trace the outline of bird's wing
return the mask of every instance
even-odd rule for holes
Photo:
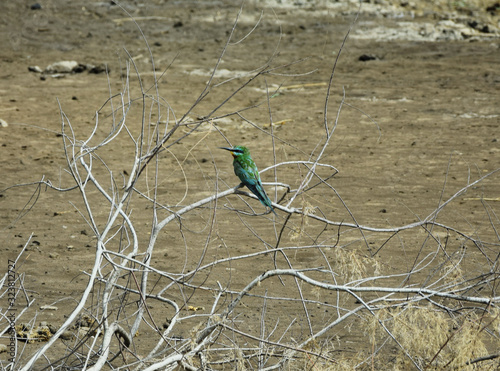
[[[257,167],[253,164],[249,164],[234,162],[234,169],[235,173],[240,179],[245,186],[255,195],[256,195],[263,205],[267,206],[272,208],[272,204],[263,187]]]
[[[265,191],[260,178],[260,174],[255,166],[253,170],[254,180],[254,186],[255,190],[251,189],[253,193],[257,195],[260,201],[266,206],[272,207],[271,206],[271,202]]]
[[[257,168],[255,167],[251,170],[253,174],[253,179],[255,180],[255,184],[259,185],[262,189],[262,184],[261,182],[260,175]]]
[[[240,179],[243,183],[255,185],[260,183],[260,177],[258,171],[255,167],[247,166],[243,166],[239,163],[235,163],[234,169],[235,173]]]

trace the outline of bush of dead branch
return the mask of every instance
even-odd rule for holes
[[[77,297],[71,315],[42,341],[26,349],[18,340],[16,359],[11,363],[1,362],[4,369],[40,370],[101,369],[155,370],[160,369],[420,369],[472,369],[478,365],[485,369],[498,368],[497,351],[500,321],[498,307],[499,241],[464,232],[440,221],[440,214],[452,207],[468,189],[497,176],[495,171],[470,181],[449,198],[442,200],[432,214],[411,224],[382,229],[358,224],[355,210],[348,209],[335,187],[336,167],[322,160],[337,127],[344,104],[344,95],[336,93],[335,107],[331,100],[335,85],[334,74],[344,43],[332,62],[331,79],[325,84],[323,129],[316,134],[317,147],[313,152],[279,162],[278,148],[295,146],[273,130],[271,97],[280,93],[280,85],[269,85],[267,79],[284,78],[300,63],[276,64],[277,47],[266,64],[235,79],[221,80],[218,73],[228,51],[246,41],[233,39],[238,26],[238,16],[205,86],[190,108],[179,115],[162,96],[164,74],[155,70],[153,54],[150,60],[153,73],[146,76],[127,53],[123,89],[112,93],[96,113],[94,129],[85,137],[78,136],[69,114],[61,107],[63,149],[67,163],[63,187],[44,179],[36,184],[62,193],[79,211],[82,220],[95,236],[94,264],[85,290]],[[265,132],[274,154],[274,165],[260,169],[263,179],[275,179],[265,185],[279,215],[263,214],[264,208],[238,182],[232,171],[227,153],[218,153],[217,147],[233,143],[235,129]],[[409,265],[393,266],[387,246],[412,240],[413,248],[407,250]],[[260,99],[255,105],[234,109],[231,100],[257,85],[261,88]],[[264,106],[269,112],[269,125],[262,125],[251,120],[252,109]],[[206,103],[206,99],[214,89],[224,89],[228,93],[223,101]],[[19,271],[13,286],[18,297],[28,290]],[[201,150],[208,154],[213,149],[209,170],[198,163]],[[484,212],[489,213],[494,237],[499,221],[494,211],[485,205]],[[3,307],[0,319],[2,334],[8,336],[7,309]],[[333,208],[343,204],[348,218],[337,221]],[[59,357],[47,356],[49,350],[63,343],[65,348]],[[37,322],[24,317],[25,310],[17,312],[16,324]],[[0,295],[6,298],[9,293],[6,274]]]

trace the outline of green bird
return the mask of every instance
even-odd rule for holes
[[[273,208],[271,201],[267,195],[262,185],[257,166],[251,157],[250,152],[245,146],[236,146],[232,148],[224,147],[219,148],[229,151],[232,155],[234,159],[233,162],[234,171],[241,181],[253,194],[257,196],[260,201],[264,206],[269,207],[274,214],[277,215]]]

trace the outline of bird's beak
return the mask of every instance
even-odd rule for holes
[[[234,150],[233,148],[225,147],[219,147],[219,149],[223,149],[229,151],[233,157],[234,158],[237,156],[234,154]]]

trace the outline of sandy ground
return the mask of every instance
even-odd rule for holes
[[[340,170],[331,183],[360,225],[384,228],[415,222],[428,216],[442,202],[469,183],[500,167],[499,152],[500,41],[498,30],[500,11],[492,2],[471,2],[463,7],[423,1],[364,3],[337,64],[329,106],[329,120],[333,123],[344,94],[345,99],[335,132],[322,160]],[[89,135],[95,123],[95,113],[111,94],[122,90],[128,52],[148,86],[152,78],[149,52],[136,26],[120,8],[107,2],[54,0],[40,3],[42,9],[32,9],[32,1],[1,2],[0,9],[2,50],[0,54],[0,117],[9,125],[0,129],[0,273],[7,269],[8,259],[15,259],[33,233],[15,273],[23,274],[27,297],[15,303],[21,309],[27,300],[36,300],[19,321],[47,321],[58,327],[76,304],[88,279],[82,272],[92,270],[96,238],[75,207],[82,207],[77,191],[62,193],[33,185],[9,187],[49,179],[55,186],[70,187],[61,135],[61,109],[65,112],[80,140]],[[304,2],[285,7],[281,2],[248,2],[244,6],[233,40],[243,40],[228,49],[214,82],[230,81],[215,88],[189,115],[191,120],[204,117],[273,56],[272,67],[285,66],[258,79],[216,112],[217,116],[259,104],[241,115],[262,127],[260,131],[236,115],[218,120],[218,126],[231,143],[249,146],[261,170],[273,163],[273,144],[270,134],[270,110],[274,125],[276,161],[306,160],[324,138],[324,103],[331,70],[345,34],[356,17],[357,3]],[[150,46],[158,73],[165,72],[158,91],[179,118],[189,109],[203,89],[227,39],[239,10],[231,1],[211,2],[123,1],[124,8],[137,20]],[[217,131],[202,129],[169,149],[176,154],[162,157],[166,167],[158,183],[163,204],[176,208],[212,194],[216,178],[220,192],[237,184],[229,154],[216,148],[227,144]],[[218,202],[217,240],[210,247],[204,261],[266,249],[254,235],[273,241],[283,219],[246,218],[242,225],[228,206],[249,210],[234,194]],[[498,214],[499,178],[495,175],[470,191],[439,217],[441,222],[489,241],[496,238],[483,204],[477,199],[482,196],[489,200],[488,209]],[[177,226],[163,238],[151,262],[157,269],[171,271],[177,266],[192,268],[199,262],[210,212],[205,209],[184,222],[188,237],[181,237]],[[331,191],[316,191],[304,203],[323,207],[330,220],[352,222],[351,216]],[[258,264],[232,262],[231,288],[240,288],[251,278],[272,267],[270,257],[263,257]],[[382,251],[392,267],[408,264],[409,253],[419,237],[409,236]],[[106,159],[115,172],[129,173],[134,150],[125,139]],[[151,213],[146,203],[140,203],[132,212],[143,243],[151,229]],[[78,61],[83,71],[68,74],[44,71],[48,65],[60,61]],[[339,347],[350,352],[368,346],[360,329]],[[301,267],[316,266],[321,259],[309,252],[295,257]],[[279,175],[279,180],[297,187],[301,172],[284,170]],[[341,243],[370,256],[363,242],[348,245],[360,236],[347,235]],[[321,233],[311,225],[301,243],[308,243]],[[109,207],[95,207],[97,222],[105,221]],[[178,168],[180,160],[190,182],[186,198],[184,176]],[[211,305],[211,295],[191,303],[198,306]],[[165,109],[160,121],[173,123],[175,117]],[[33,354],[40,344],[28,344],[23,357]],[[263,181],[271,183],[273,176],[271,170],[262,175]],[[251,199],[249,203],[259,213],[264,208]],[[137,78],[131,65],[131,85],[137,86]],[[58,307],[56,311],[40,310],[44,304]],[[336,329],[332,335],[346,336],[346,329]],[[293,241],[295,229],[287,233],[287,241]],[[266,86],[273,98],[266,102]],[[147,342],[147,332],[136,341]],[[38,65],[43,72],[27,70]],[[278,310],[296,310],[283,305]],[[332,228],[329,239],[337,236]],[[293,224],[300,229],[299,218]]]

